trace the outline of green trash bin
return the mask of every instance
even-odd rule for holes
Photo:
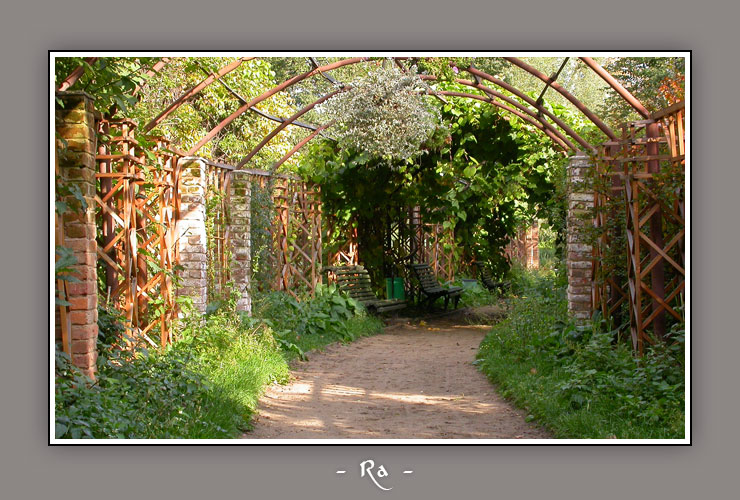
[[[405,300],[404,280],[400,277],[395,277],[393,283],[393,298],[398,299]]]
[[[392,299],[393,297],[393,279],[391,278],[386,278],[386,298],[388,299]]]

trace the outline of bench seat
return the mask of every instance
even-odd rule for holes
[[[372,313],[381,313],[405,308],[407,304],[405,300],[395,299],[378,299],[372,289],[372,285],[369,273],[363,266],[358,265],[356,266],[335,266],[324,269],[335,273],[338,287],[342,291],[355,300],[363,305],[366,309]]]
[[[409,264],[408,267],[416,278],[420,285],[421,292],[426,295],[430,309],[437,298],[444,297],[445,303],[445,310],[447,309],[450,298],[454,300],[454,307],[457,308],[463,289],[455,286],[451,287],[442,287],[439,283],[433,271],[429,265],[425,263],[419,263],[415,264]]]

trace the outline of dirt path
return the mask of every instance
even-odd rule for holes
[[[294,380],[286,386],[271,386],[261,400],[253,431],[244,434],[243,438],[388,438],[458,438],[542,438],[551,437],[544,431],[524,421],[524,414],[499,397],[485,377],[472,364],[480,342],[490,327],[465,324],[458,315],[457,319],[439,319],[423,324],[401,324],[387,328],[383,334],[359,340],[347,345],[333,345],[309,355],[309,361],[297,363],[293,369]]]

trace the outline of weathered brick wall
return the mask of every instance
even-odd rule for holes
[[[81,281],[68,284],[71,326],[71,351],[73,363],[89,376],[94,377],[97,354],[96,342],[98,333],[97,318],[97,251],[95,217],[95,175],[96,169],[95,156],[96,148],[95,115],[92,98],[81,92],[58,92],[57,96],[64,105],[57,103],[55,111],[56,130],[60,137],[66,141],[68,147],[58,155],[61,183],[78,186],[87,203],[87,208],[65,213],[63,219],[65,246],[73,250],[78,263],[74,268],[74,275]],[[80,205],[71,195],[68,200],[71,207]]]
[[[206,211],[206,163],[198,158],[180,158],[181,172],[179,185],[180,205],[180,218],[177,223],[177,237],[180,265],[184,268],[180,273],[180,286],[177,290],[177,296],[190,296],[197,311],[204,313],[206,309],[207,295],[206,227],[205,223]]]
[[[585,322],[590,319],[592,312],[592,260],[593,254],[591,245],[586,244],[582,229],[593,209],[594,203],[593,191],[585,187],[583,183],[589,169],[593,166],[589,157],[583,153],[579,152],[571,158],[568,171],[568,205],[567,228],[567,256],[568,288],[567,293],[569,314],[579,322]]]
[[[229,228],[231,243],[231,274],[234,285],[239,294],[237,305],[237,310],[251,313],[250,281],[251,277],[251,235],[250,231],[251,219],[251,181],[249,177],[236,171],[232,173],[229,204]]]

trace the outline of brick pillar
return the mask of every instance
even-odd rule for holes
[[[195,309],[201,313],[205,313],[207,298],[207,281],[206,230],[205,222],[206,210],[206,164],[201,160],[193,158],[180,158],[181,172],[179,184],[180,208],[180,217],[177,223],[177,237],[180,265],[184,268],[180,273],[180,286],[177,291],[177,296],[188,296],[192,298]]]
[[[251,314],[252,310],[252,298],[250,292],[250,283],[252,271],[252,255],[251,251],[252,237],[250,232],[251,218],[252,185],[248,177],[235,170],[231,175],[231,183],[229,205],[229,230],[231,242],[231,278],[239,295],[236,305],[237,311],[245,311]]]
[[[586,244],[582,229],[586,220],[590,218],[593,210],[594,202],[593,190],[585,187],[584,183],[588,170],[593,166],[589,157],[585,153],[579,152],[570,159],[568,171],[568,204],[567,227],[567,257],[566,261],[568,276],[568,310],[570,315],[580,323],[586,323],[592,316],[592,245]]]
[[[56,128],[59,137],[66,141],[67,147],[58,154],[60,182],[65,185],[78,187],[88,206],[83,209],[73,195],[64,200],[73,210],[63,214],[64,246],[72,249],[77,260],[73,275],[81,281],[68,284],[68,297],[71,325],[71,361],[88,376],[93,377],[96,370],[98,329],[97,296],[97,252],[94,197],[96,190],[95,178],[96,166],[95,159],[96,145],[95,112],[92,98],[83,92],[57,92],[56,96],[62,101],[63,106],[57,102],[55,110]]]

